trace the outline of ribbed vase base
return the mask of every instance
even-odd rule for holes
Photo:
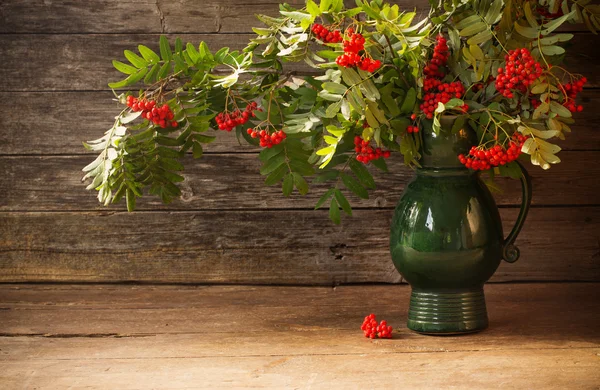
[[[411,295],[407,327],[412,330],[420,333],[442,335],[460,334],[480,331],[488,327],[488,320],[483,287],[465,290],[439,291],[413,290]]]

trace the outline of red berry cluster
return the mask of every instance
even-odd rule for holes
[[[429,62],[424,68],[424,73],[427,77],[434,78],[443,78],[445,74],[440,68],[445,66],[447,62],[449,55],[449,49],[447,45],[447,41],[441,34],[436,37],[436,44],[432,58]]]
[[[444,68],[447,62],[449,55],[449,49],[447,45],[447,41],[442,35],[438,35],[436,39],[436,45],[431,59],[424,68],[425,77],[423,83],[423,88],[426,93],[420,106],[421,110],[429,120],[433,118],[434,112],[439,102],[446,103],[453,98],[461,98],[466,90],[460,81],[449,83],[442,83],[441,79],[445,76]],[[468,111],[468,105],[462,107],[463,111]]]
[[[575,100],[576,102],[577,95],[582,91],[584,86],[587,82],[587,78],[583,77],[578,80],[562,85],[567,94],[567,100],[562,104],[572,112],[579,112],[583,111],[583,105],[576,105]]]
[[[356,160],[365,164],[369,163],[370,161],[378,159],[382,157],[385,158],[389,158],[391,153],[390,151],[384,151],[380,148],[374,148],[370,146],[370,142],[366,140],[359,136],[355,136],[354,142],[355,146],[355,150],[357,154]]]
[[[370,58],[366,57],[362,59],[362,60],[359,64],[359,68],[365,71],[372,73],[377,70],[380,66],[382,61],[378,60],[374,60]]]
[[[464,85],[459,80],[451,83],[440,83],[437,87],[437,92],[427,92],[423,98],[423,102],[420,106],[420,108],[429,120],[433,117],[434,112],[440,102],[444,104],[453,98],[457,98],[459,99],[464,95],[465,91]],[[463,111],[467,111],[469,107],[466,104],[460,107]],[[426,92],[429,90],[424,88]]]
[[[336,62],[339,66],[350,67],[359,66],[360,69],[370,72],[375,72],[381,65],[381,60],[374,60],[358,53],[364,50],[365,38],[360,34],[354,33],[354,29],[350,28],[346,31],[349,35],[349,40],[343,40],[344,54],[336,58]]]
[[[326,43],[337,43],[342,42],[343,39],[339,30],[331,31],[322,25],[320,24],[314,24],[311,29],[314,34],[322,41]]]
[[[407,128],[407,132],[410,133],[418,133],[419,131],[419,127],[417,126],[412,126],[410,124]]]
[[[178,122],[173,121],[174,115],[167,103],[160,107],[155,106],[157,101],[140,99],[136,98],[131,95],[127,95],[126,105],[136,112],[142,111],[142,117],[151,121],[162,128],[169,126],[174,128],[178,126]]]
[[[254,112],[257,108],[257,102],[253,102],[248,104],[243,112],[237,109],[230,113],[222,112],[217,115],[215,119],[217,123],[219,129],[230,132],[234,128],[239,125],[245,124],[250,118],[255,116]]]
[[[486,170],[494,166],[504,165],[517,159],[521,153],[521,148],[528,137],[515,133],[509,143],[508,149],[506,149],[500,145],[496,145],[486,150],[484,149],[473,146],[467,156],[462,154],[458,156],[460,162],[468,168],[475,170]]]
[[[382,338],[392,338],[392,327],[387,325],[387,321],[382,320],[378,326],[375,314],[370,314],[365,317],[362,325],[361,326],[361,330],[363,330],[365,337],[373,339],[377,337]]]
[[[511,50],[505,55],[506,67],[498,69],[498,74],[496,78],[495,85],[497,91],[507,98],[514,98],[513,90],[516,90],[524,94],[529,86],[542,74],[543,70],[541,66],[531,55],[528,49],[524,48]]]
[[[263,130],[248,128],[247,133],[253,138],[260,137],[260,146],[263,147],[270,148],[282,142],[286,137],[286,133],[281,130],[275,132],[271,134],[267,131],[263,129]]]

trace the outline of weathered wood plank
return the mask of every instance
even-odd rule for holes
[[[0,55],[4,60],[0,69],[0,91],[102,90],[108,90],[107,83],[124,77],[112,68],[111,59],[121,58],[124,49],[131,49],[134,43],[141,43],[157,49],[158,35],[152,34],[137,35],[119,34],[99,35],[95,34],[83,35],[67,35],[63,34],[47,35],[10,34],[0,36]],[[600,86],[600,52],[586,50],[592,45],[596,45],[600,37],[587,33],[580,33],[573,39],[570,53],[573,53],[566,65],[572,72],[585,74],[588,78],[590,87]],[[198,42],[204,39],[212,49],[225,45],[240,49],[251,35],[245,34],[236,35],[226,34],[197,34],[181,36],[184,41]],[[309,69],[298,65],[294,65],[296,69]]]
[[[254,14],[278,15],[280,0],[263,0],[256,2],[245,0],[215,0],[143,1],[97,0],[90,2],[66,0],[38,3],[22,0],[4,0],[0,6],[0,33],[169,33],[213,33],[252,32],[251,27],[261,26]],[[416,8],[422,13],[430,8],[427,0],[397,0],[389,2],[401,5],[404,10],[411,11]],[[303,8],[306,0],[288,0],[287,3],[297,8]],[[347,6],[354,6],[355,2],[346,0]]]
[[[180,0],[176,2],[160,0],[151,1],[145,0],[130,1],[108,0],[96,0],[92,2],[84,2],[69,0],[35,3],[25,0],[4,0],[0,5],[0,33],[214,33],[251,32],[251,27],[261,25],[254,16],[256,14],[277,15],[279,0],[263,0],[259,2],[252,2],[245,0]],[[388,3],[397,4],[405,11],[412,11],[416,9],[419,14],[425,15],[430,6],[426,0],[389,0]],[[562,30],[569,31],[585,31],[582,25],[566,25]],[[287,3],[299,8],[304,6],[305,0],[288,0]],[[345,0],[346,6],[354,6],[355,2],[351,0]]]
[[[600,379],[597,360],[600,353],[600,312],[595,294],[599,284],[494,284],[486,286],[491,327],[484,332],[468,336],[430,337],[412,333],[405,328],[409,286],[346,286],[335,288],[217,286],[205,287],[141,286],[68,286],[10,285],[0,286],[0,334],[13,337],[0,337],[0,382],[9,387],[85,387],[154,388],[182,388],[230,386],[297,386],[336,387],[369,386],[376,379],[378,385],[435,388],[455,384],[461,388],[520,388],[525,387],[553,388],[594,387]],[[365,340],[358,328],[364,314],[373,310],[396,328],[393,340]],[[379,299],[365,300],[364,296],[375,296]]]
[[[375,348],[380,352],[447,352],[467,350],[557,348],[587,348],[600,346],[600,312],[595,294],[599,284],[557,283],[539,284],[487,284],[486,291],[491,326],[486,332],[464,338],[456,337],[434,338],[419,335],[408,330],[405,325],[410,289],[407,285],[385,286],[341,286],[334,289],[317,287],[183,286],[112,286],[102,285],[56,286],[0,285],[0,319],[0,335],[19,338],[11,344],[11,339],[0,337],[0,343],[5,354],[0,355],[0,360],[13,360],[17,358],[78,360],[85,357],[68,351],[69,346],[94,344],[87,337],[105,337],[108,344],[117,345],[110,337],[120,336],[123,340],[121,345],[148,345],[152,348],[136,348],[117,351],[98,351],[95,358],[176,358],[217,356],[221,355],[252,356],[266,349],[260,344],[266,333],[272,342],[268,348],[270,354],[331,354],[336,347],[349,348],[355,353],[367,353]],[[364,342],[357,327],[367,312],[375,312],[382,318],[386,318],[396,331],[394,341]],[[161,348],[170,341],[187,344],[181,349],[172,350]],[[41,335],[48,338],[26,339],[27,335]],[[377,296],[378,300],[363,300],[364,296]],[[570,318],[568,322],[555,321],[557,317]],[[228,353],[226,348],[237,347],[236,353]],[[147,338],[169,334],[176,337]],[[335,338],[322,333],[334,333]]]
[[[322,356],[305,355],[299,356],[215,357],[207,358],[139,359],[120,359],[69,361],[58,360],[2,362],[0,378],[10,389],[29,385],[35,388],[68,388],[76,384],[78,388],[160,389],[243,388],[249,387],[270,388],[367,388],[375,383],[384,388],[393,388],[400,383],[407,388],[443,388],[449,386],[463,389],[538,388],[550,389],[581,388],[595,388],[599,382],[598,358],[599,348],[557,351],[549,350],[528,350],[509,353],[502,351],[396,354],[369,353],[358,356],[339,353]]]
[[[186,179],[181,185],[183,194],[181,199],[167,206],[163,205],[157,197],[149,197],[139,202],[138,210],[166,209],[171,210],[256,209],[303,209],[312,208],[323,193],[329,188],[329,184],[315,184],[307,196],[294,195],[288,199],[282,195],[280,186],[264,187],[264,177],[259,174],[261,163],[256,154],[210,154],[197,161],[189,156],[186,163],[187,167],[183,174]],[[86,191],[81,179],[82,175],[80,169],[92,161],[90,156],[66,156],[22,157],[0,157],[0,211],[95,210],[107,209],[98,202],[94,191]],[[600,175],[600,152],[582,152],[561,152],[562,162],[552,168],[551,173],[532,166],[530,170],[534,184],[533,205],[600,205],[598,184],[588,178]],[[394,208],[405,186],[415,174],[397,158],[389,160],[390,173],[385,173],[372,169],[379,187],[371,193],[369,200],[361,200],[347,192],[356,207]],[[505,191],[495,196],[499,205],[519,205],[521,201],[521,187],[518,181],[505,178],[497,182]],[[124,204],[112,205],[108,210],[124,210]],[[587,167],[585,171],[580,168]]]
[[[388,246],[391,210],[356,210],[353,218],[339,227],[329,223],[325,211],[255,211],[207,212],[76,213],[63,212],[41,213],[0,213],[0,282],[29,281],[67,281],[100,282],[138,281],[177,283],[326,284],[377,282],[400,282],[401,278],[391,263]],[[502,264],[492,281],[539,280],[600,280],[599,236],[600,232],[600,207],[570,208],[533,208],[517,243],[521,250],[521,260],[515,264]],[[505,230],[509,230],[517,214],[517,209],[501,209]]]
[[[436,338],[425,337],[409,331],[405,326],[410,290],[406,285],[370,285],[329,287],[257,286],[57,285],[0,285],[1,333],[7,336],[41,335],[55,339],[96,334],[99,338],[117,334],[130,337],[169,334],[196,335],[198,344],[206,342],[202,335],[220,334],[212,340],[215,348],[223,347],[244,332],[249,341],[256,342],[267,332],[284,337],[287,332],[308,333],[312,337],[324,330],[338,331],[341,337],[348,338],[356,334],[364,313],[375,312],[394,326],[403,343],[388,350],[384,341],[376,344],[384,351],[450,351],[488,349],[584,347],[594,347],[600,345],[600,311],[596,310],[600,304],[595,296],[599,283],[563,283],[509,284],[486,284],[486,296],[492,326],[485,332],[465,338],[464,343],[456,344],[460,337]],[[112,356],[121,358],[180,357],[209,356],[222,351],[190,347],[182,351],[156,351],[140,350],[132,355]],[[66,352],[53,350],[36,356],[40,358],[68,358]],[[236,313],[247,319],[241,322],[231,321],[231,327],[223,329],[220,324]],[[173,310],[183,314],[179,323],[166,324]],[[244,346],[238,355],[254,355],[255,349]],[[321,349],[315,348],[314,353],[330,353],[328,344]],[[571,318],[567,323],[556,321],[556,317]],[[284,352],[273,342],[276,355]],[[212,326],[205,326],[208,320],[220,321]],[[348,343],[359,349],[365,343]],[[259,310],[253,315],[246,315],[249,310]],[[365,295],[379,299],[365,300]],[[301,349],[293,353],[309,352]],[[293,341],[302,341],[299,335]],[[204,315],[205,321],[197,321]]]
[[[5,92],[0,94],[0,100],[3,101],[4,115],[0,115],[0,126],[3,130],[0,134],[0,155],[21,154],[73,154],[90,153],[82,145],[82,141],[95,139],[105,132],[112,124],[112,118],[120,111],[120,107],[112,100],[113,96],[111,92]],[[600,132],[597,128],[598,114],[594,107],[600,106],[600,90],[585,90],[582,94],[582,103],[587,108],[576,116],[577,123],[572,128],[573,132],[559,145],[565,150],[600,150]],[[206,146],[205,152],[232,152],[257,150],[245,144],[240,145],[232,134],[220,134],[218,140]]]

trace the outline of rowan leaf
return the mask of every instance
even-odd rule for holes
[[[329,216],[330,218],[334,223],[339,225],[341,221],[341,218],[338,204],[335,198],[332,198],[331,200],[329,212]]]
[[[294,186],[294,178],[292,174],[289,173],[285,175],[282,186],[282,191],[284,196],[288,197],[292,193]]]
[[[344,211],[344,212],[350,216],[352,215],[352,210],[350,204],[346,198],[343,194],[339,189],[335,189],[335,193],[334,193],[336,201],[337,201]]]

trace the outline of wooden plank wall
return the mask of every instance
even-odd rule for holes
[[[277,188],[263,188],[255,149],[238,145],[232,137],[223,137],[209,147],[204,158],[186,167],[183,199],[168,207],[152,200],[140,203],[139,212],[127,214],[122,206],[102,208],[80,182],[81,169],[92,157],[81,147],[81,141],[95,138],[109,127],[117,110],[106,83],[120,77],[109,62],[140,42],[156,48],[159,34],[178,35],[192,42],[206,40],[213,49],[223,45],[239,47],[248,39],[255,13],[276,14],[278,1],[217,0],[135,1],[106,0],[84,1],[59,0],[51,1],[3,0],[0,4],[0,166],[0,282],[111,282],[329,284],[368,282],[402,282],[391,263],[388,248],[388,230],[393,208],[412,173],[396,160],[391,162],[392,174],[376,174],[380,185],[368,201],[354,200],[357,207],[354,218],[346,218],[340,228],[328,222],[326,211],[311,210],[322,187],[306,197],[283,198]],[[548,172],[532,169],[535,193],[529,219],[518,242],[523,258],[516,264],[503,264],[492,281],[600,281],[600,206],[597,179],[599,175],[600,137],[598,106],[600,102],[599,51],[589,49],[600,44],[599,38],[577,28],[568,67],[589,77],[591,87],[582,94],[587,109],[579,117],[572,136],[563,144],[562,163]],[[507,231],[516,217],[520,191],[516,182],[504,182],[505,193],[497,197]],[[403,6],[423,10],[428,3],[423,0],[397,1]],[[292,0],[292,4],[301,5],[304,0]]]

